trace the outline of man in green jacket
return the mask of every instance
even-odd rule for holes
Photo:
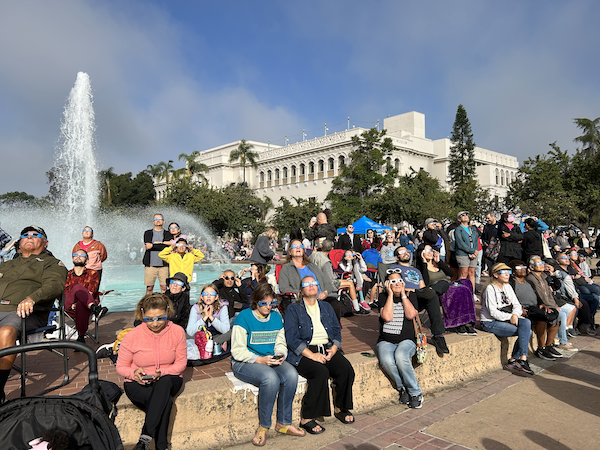
[[[21,231],[21,237],[19,243],[19,255],[10,261],[0,264],[0,350],[15,345],[21,330],[21,319],[26,317],[26,330],[34,329],[47,324],[48,312],[40,311],[37,307],[51,306],[54,300],[61,295],[64,290],[67,274],[67,270],[63,263],[46,250],[48,244],[46,232],[41,228],[36,226],[28,226]],[[16,355],[0,358],[0,404],[5,400],[4,388]]]

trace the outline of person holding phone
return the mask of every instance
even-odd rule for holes
[[[146,450],[154,438],[156,450],[168,449],[167,432],[174,397],[181,389],[183,382],[182,375],[187,363],[187,347],[184,329],[169,320],[174,310],[172,302],[164,294],[152,293],[143,297],[136,307],[135,316],[142,323],[126,334],[121,343],[116,366],[117,373],[125,378],[124,391],[132,403],[146,412],[145,420],[139,440],[133,450]]]
[[[292,425],[292,405],[297,388],[298,374],[294,366],[285,360],[288,354],[282,318],[276,308],[277,302],[272,287],[267,283],[260,283],[253,292],[250,301],[250,307],[241,311],[236,317],[232,331],[232,369],[236,378],[259,388],[258,400],[259,424],[252,442],[255,446],[265,446],[268,431],[270,427],[274,404],[278,400],[276,431],[293,436],[304,436],[305,432]]]
[[[288,352],[287,361],[297,367],[298,373],[308,380],[308,387],[302,401],[300,426],[311,434],[320,434],[326,429],[316,422],[314,418],[331,416],[329,388],[328,383],[330,377],[335,381],[334,416],[344,424],[354,423],[354,417],[350,411],[353,407],[352,391],[355,374],[351,364],[344,356],[340,349],[341,341],[341,328],[332,306],[327,302],[317,300],[318,290],[318,282],[315,277],[307,276],[301,280],[300,299],[298,303],[293,303],[287,308],[285,318],[285,335],[288,347],[292,351]]]
[[[193,265],[204,258],[204,254],[199,249],[194,249],[192,245],[189,245],[186,239],[182,237],[180,237],[169,246],[165,247],[158,255],[160,258],[169,264],[169,275],[172,279],[176,273],[181,272],[185,274],[188,282],[192,282]]]
[[[379,299],[379,304],[383,305],[380,311],[380,333],[376,347],[376,351],[380,366],[384,372],[393,382],[399,394],[399,400],[401,404],[405,404],[414,409],[422,408],[423,396],[412,363],[412,358],[416,352],[416,336],[413,320],[418,314],[418,302],[415,292],[406,292],[405,285],[401,272],[392,270],[387,272],[384,284],[386,291],[381,293]]]

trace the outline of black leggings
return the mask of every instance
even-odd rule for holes
[[[298,373],[307,379],[308,383],[307,389],[302,401],[301,417],[305,419],[312,419],[322,416],[331,416],[330,399],[328,381],[331,376],[334,380],[335,386],[334,406],[343,410],[349,410],[353,409],[352,391],[355,374],[352,366],[339,350],[325,365],[302,356],[297,368]]]
[[[133,404],[146,412],[145,422],[141,433],[152,437],[155,441],[155,448],[158,450],[163,450],[168,448],[167,433],[173,401],[173,396],[177,394],[182,387],[183,381],[181,377],[174,375],[166,375],[160,377],[158,381],[147,385],[141,385],[134,381],[124,383],[124,389],[126,394]]]

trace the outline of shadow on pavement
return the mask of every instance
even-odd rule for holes
[[[584,412],[590,414],[600,417],[600,397],[598,389],[575,383],[562,379],[558,380],[546,378],[540,375],[531,378],[540,390],[552,397]],[[572,368],[569,375],[576,379],[580,380],[579,373],[582,376],[588,376],[589,372],[581,369]],[[596,380],[595,384],[599,384]]]
[[[536,431],[530,430],[524,430],[523,434],[533,442],[545,449],[552,450],[571,450],[571,448],[552,438]]]
[[[490,438],[482,438],[481,442],[483,446],[486,450],[513,450],[508,446],[500,442]]]

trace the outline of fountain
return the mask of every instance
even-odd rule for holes
[[[96,149],[93,98],[89,74],[79,72],[64,109],[53,169],[58,189],[58,200],[54,206],[42,208],[15,208],[2,215],[2,227],[15,238],[26,225],[37,224],[46,230],[49,242],[48,249],[68,267],[72,266],[71,250],[80,237],[83,226],[91,226],[94,230],[94,237],[106,245],[109,257],[104,266],[102,289],[115,289],[114,293],[107,295],[103,302],[111,311],[132,310],[139,299],[144,295],[142,258],[144,250],[142,238],[145,230],[152,228],[152,217],[157,212],[163,214],[167,223],[179,222],[183,233],[195,239],[201,239],[210,251],[216,251],[220,258],[224,257],[211,232],[195,217],[179,209],[160,205],[150,208],[130,208],[125,212],[99,211],[99,197],[98,170],[95,158]],[[196,288],[217,278],[223,268],[216,264],[195,265],[197,280],[193,285],[192,298],[197,298]]]

